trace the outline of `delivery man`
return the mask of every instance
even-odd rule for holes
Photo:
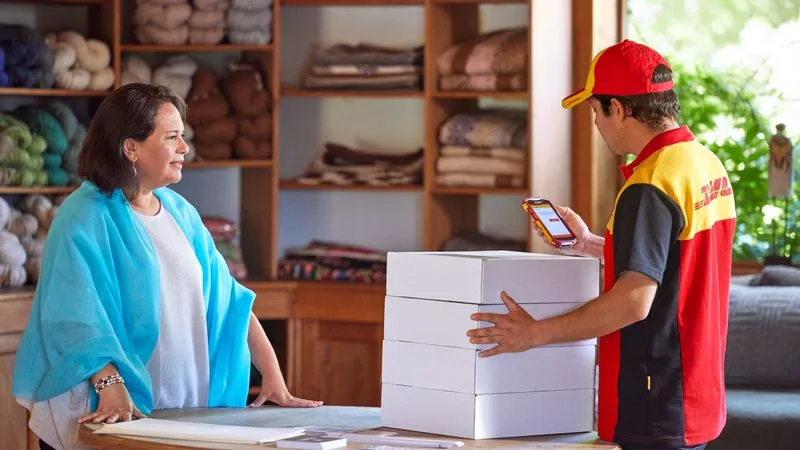
[[[530,316],[505,293],[501,294],[509,314],[475,313],[473,320],[492,322],[493,326],[467,331],[471,343],[497,343],[480,356],[523,351],[541,345],[598,337],[599,386],[598,433],[601,439],[618,443],[623,450],[700,449],[719,435],[726,422],[724,371],[730,277],[735,216],[734,198],[726,170],[718,158],[694,138],[689,128],[677,124],[679,108],[669,63],[657,51],[629,39],[598,52],[591,64],[585,87],[561,102],[566,109],[587,101],[594,113],[596,127],[612,153],[619,155],[635,155],[633,162],[620,168],[626,180],[618,195],[603,237],[592,234],[580,217],[568,208],[557,208],[579,239],[570,254],[601,258],[604,265],[604,294],[566,315],[539,320]]]

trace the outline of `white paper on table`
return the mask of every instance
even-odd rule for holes
[[[304,428],[268,428],[244,426],[224,425],[167,420],[147,418],[104,425],[93,433],[106,434],[198,441],[245,444],[262,444],[298,436],[304,433]]]

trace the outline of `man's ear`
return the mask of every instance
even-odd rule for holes
[[[138,156],[136,153],[136,145],[133,139],[128,138],[123,141],[123,153],[128,160],[132,163],[134,163],[138,160]]]
[[[610,117],[620,122],[623,121],[628,114],[624,105],[616,98],[612,98],[611,101],[610,113]]]

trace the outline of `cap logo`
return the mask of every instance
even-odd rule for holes
[[[672,72],[667,66],[663,64],[658,64],[654,69],[651,78],[651,84],[659,84],[668,82],[672,81]]]

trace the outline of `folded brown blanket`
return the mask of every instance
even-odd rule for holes
[[[410,89],[417,89],[421,84],[421,74],[415,74],[363,75],[317,75],[310,73],[305,77],[304,86],[309,89],[397,89],[401,88]]]
[[[314,57],[315,64],[327,64],[331,65],[346,64],[406,64],[417,65],[421,64],[423,56],[423,46],[408,48],[395,48],[363,43],[358,45],[343,44],[339,44],[317,51]]]
[[[491,158],[468,156],[439,156],[437,160],[436,168],[438,173],[442,174],[447,173],[458,173],[485,174],[519,176],[524,174],[525,168],[522,162],[506,160],[497,158]]]
[[[524,176],[516,176],[489,174],[461,173],[440,173],[436,175],[436,185],[452,187],[458,186],[465,187],[490,187],[503,188],[501,187],[513,188],[522,187],[524,184]]]
[[[305,174],[295,181],[306,184],[361,185],[397,185],[420,184],[424,159],[422,149],[403,154],[390,154],[357,150],[339,144],[327,143],[324,151],[311,165]]]
[[[493,147],[479,147],[457,146],[442,146],[440,149],[440,156],[466,156],[503,159],[513,161],[524,162],[526,157],[524,150],[515,148]]]
[[[528,74],[504,75],[495,75],[491,74],[479,75],[469,75],[459,74],[457,75],[447,75],[439,77],[439,88],[443,91],[523,91],[527,89]]]
[[[437,59],[438,71],[440,75],[466,74],[471,75],[479,75],[494,74],[498,75],[528,73],[528,40],[526,27],[499,30],[481,35],[471,40],[452,46],[443,52]]]
[[[527,115],[524,111],[502,110],[484,110],[475,112],[454,114],[440,128],[438,137],[441,144],[446,145],[476,147],[508,147],[522,149],[527,149]]]

